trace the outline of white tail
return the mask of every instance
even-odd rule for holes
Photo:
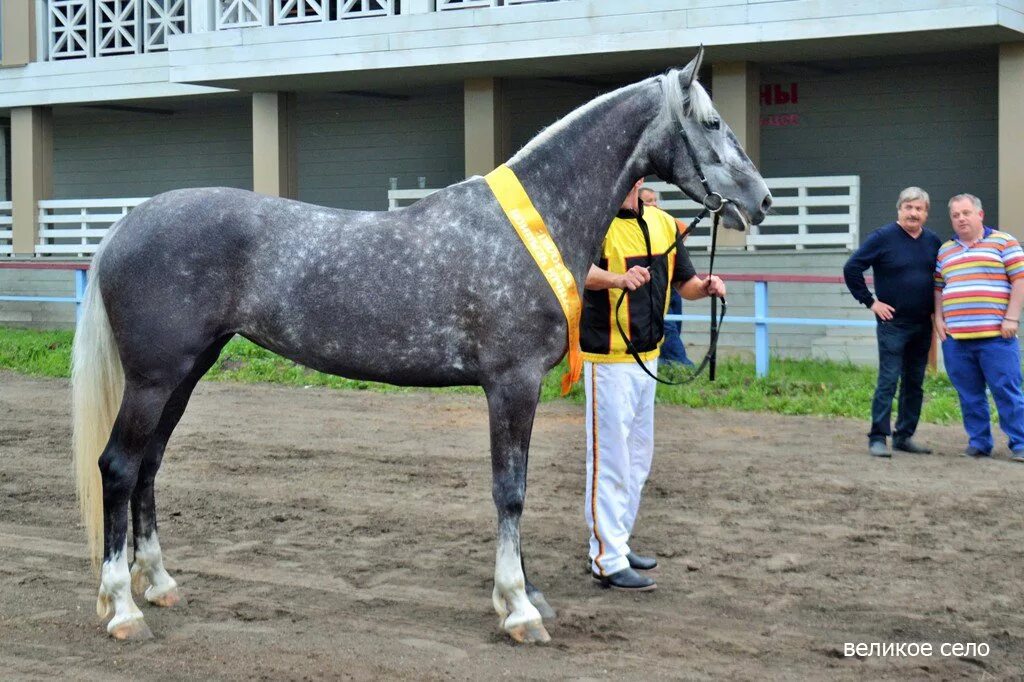
[[[99,458],[107,444],[122,398],[124,383],[124,374],[100,291],[98,270],[99,252],[92,261],[91,275],[85,298],[83,311],[76,328],[72,354],[72,399],[74,469],[82,520],[86,530],[93,567],[97,567],[103,551],[103,507],[102,484],[98,462]]]

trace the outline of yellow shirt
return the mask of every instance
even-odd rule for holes
[[[658,257],[671,247],[678,233],[675,218],[655,207],[644,207],[640,220],[630,211],[620,211],[609,227],[597,266],[612,273],[621,274],[636,265],[647,266],[653,263],[651,282],[635,291],[629,292],[619,311],[619,321],[644,361],[658,357],[664,330],[664,319],[669,303],[669,282],[685,282],[696,274],[685,250],[678,247],[667,259]],[[634,362],[614,320],[615,309],[623,290],[614,288],[603,290],[585,290],[581,323],[581,343],[583,359],[592,362]],[[654,257],[649,261],[648,252]]]

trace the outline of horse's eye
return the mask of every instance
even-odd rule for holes
[[[710,121],[704,123],[705,128],[709,130],[719,130],[721,126],[720,119],[717,118]]]

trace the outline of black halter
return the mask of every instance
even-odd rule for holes
[[[626,334],[622,326],[619,311],[627,292],[623,290],[616,305],[615,316],[616,324],[627,349],[642,369],[657,382],[668,385],[679,385],[691,382],[704,371],[705,366],[709,368],[709,379],[714,382],[716,375],[717,345],[721,326],[727,310],[727,303],[724,296],[713,296],[711,302],[709,345],[708,350],[698,367],[683,380],[676,382],[669,381],[659,378],[647,368],[634,345]],[[713,216],[712,237],[708,274],[709,280],[713,273],[720,214],[727,203],[736,203],[711,189],[685,130],[681,126],[680,134],[705,192],[702,202],[703,209],[682,233],[677,233],[673,243],[660,257],[667,258],[674,249],[679,248],[681,244],[698,223],[710,214]],[[648,240],[648,263],[653,259]],[[721,314],[718,313],[718,304],[721,298]]]

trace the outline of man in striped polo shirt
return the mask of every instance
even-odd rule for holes
[[[943,244],[938,253],[935,274],[935,327],[942,344],[946,370],[959,396],[968,445],[964,454],[974,458],[989,457],[993,448],[986,384],[995,401],[1001,428],[1008,437],[1013,461],[1024,462],[1024,400],[1017,334],[1024,295],[1024,251],[1013,236],[983,224],[984,213],[980,199],[970,194],[960,194],[951,198],[948,205],[955,237]]]

